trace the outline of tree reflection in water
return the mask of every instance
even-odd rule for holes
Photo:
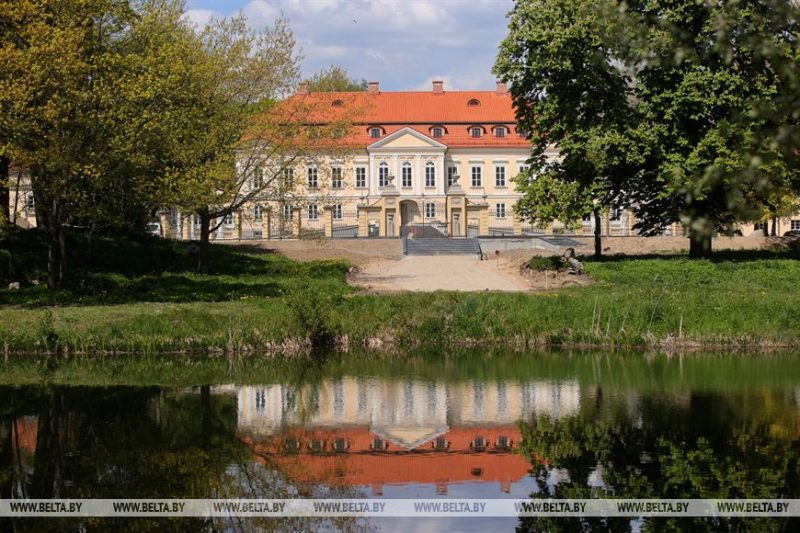
[[[752,392],[728,394],[685,393],[666,396],[656,393],[646,396],[629,393],[616,393],[598,388],[593,401],[582,401],[580,412],[561,419],[538,417],[522,423],[523,448],[532,463],[537,489],[531,498],[800,498],[800,422],[797,405],[791,392]],[[640,528],[645,531],[798,531],[798,519],[761,518],[709,519],[650,518],[643,521],[626,518],[523,518],[519,522],[518,531],[627,531]]]
[[[237,413],[235,397],[211,394],[209,386],[193,390],[170,392],[160,388],[86,388],[46,387],[0,388],[0,461],[0,490],[3,498],[282,498],[295,496],[299,490],[278,471],[252,460],[252,452],[236,436]],[[311,530],[317,528],[313,519],[274,520],[268,519],[229,520],[194,518],[168,519],[121,519],[99,518],[73,519],[26,519],[0,520],[4,531],[54,531],[83,530],[136,531],[287,530]],[[332,523],[342,528],[353,520],[342,519]],[[351,496],[343,489],[335,497]]]

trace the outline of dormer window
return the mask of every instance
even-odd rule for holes
[[[369,129],[370,136],[371,138],[376,139],[381,137],[382,133],[382,129],[379,127],[373,127]]]
[[[521,138],[528,138],[529,136],[529,132],[521,128],[517,128],[517,135]]]
[[[344,103],[341,99],[337,99],[332,102],[332,107],[344,107]]]
[[[444,133],[444,128],[440,127],[433,127],[431,131],[432,133],[433,138],[439,138],[443,137]]]
[[[483,132],[482,128],[478,126],[475,126],[470,128],[470,136],[473,138],[479,138],[482,136],[482,132]]]
[[[467,102],[467,106],[471,107],[475,107],[480,106],[480,101],[477,99],[471,99]]]
[[[500,138],[504,138],[506,135],[506,128],[502,126],[498,126],[494,130],[495,137]]]

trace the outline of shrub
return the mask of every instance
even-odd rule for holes
[[[547,257],[537,256],[532,257],[527,263],[528,267],[533,270],[540,271],[559,271],[563,266],[560,256],[555,255]]]

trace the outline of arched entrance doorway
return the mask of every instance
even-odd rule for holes
[[[400,202],[400,209],[401,237],[408,237],[410,233],[414,237],[415,229],[415,225],[420,218],[419,207],[415,201],[411,200],[404,200]]]

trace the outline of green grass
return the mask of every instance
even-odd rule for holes
[[[800,381],[800,358],[793,354],[779,353],[752,355],[703,353],[678,357],[630,352],[551,350],[544,352],[520,352],[476,350],[455,350],[444,356],[438,351],[388,356],[375,352],[329,353],[322,357],[279,358],[271,359],[256,357],[155,356],[139,355],[106,357],[102,356],[78,356],[67,358],[47,356],[17,356],[0,363],[0,386],[44,385],[93,386],[154,386],[185,387],[222,384],[312,383],[349,376],[360,376],[392,380],[414,379],[455,383],[473,380],[522,382],[540,380],[577,381],[581,386],[670,393],[707,391],[726,392],[777,390],[794,391]]]
[[[338,261],[295,262],[278,255],[225,246],[213,246],[212,276],[194,273],[195,259],[185,254],[185,243],[160,240],[96,239],[91,246],[85,238],[72,237],[73,272],[68,289],[50,295],[42,285],[31,285],[45,249],[37,232],[19,232],[0,244],[12,273],[24,282],[21,291],[0,290],[0,350],[11,352],[181,352],[230,353],[295,352],[333,342],[339,346],[450,349],[474,345],[521,350],[542,345],[619,347],[652,346],[667,348],[714,346],[763,349],[800,346],[800,262],[796,252],[720,252],[711,260],[691,260],[679,256],[585,259],[586,272],[596,281],[593,285],[540,293],[410,293],[387,295],[362,295],[345,283],[346,263]]]

